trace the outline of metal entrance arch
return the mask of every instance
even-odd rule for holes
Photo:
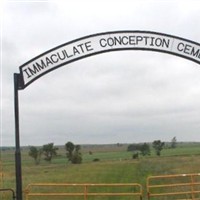
[[[158,52],[166,53],[174,55],[185,58],[194,62],[200,65],[200,44],[193,41],[189,40],[179,37],[161,33],[156,32],[144,31],[117,31],[113,32],[108,32],[95,34],[80,38],[61,45],[50,50],[32,59],[21,66],[19,68],[20,73],[14,73],[14,92],[15,126],[15,147],[16,145],[15,154],[16,182],[16,194],[17,200],[23,200],[22,191],[22,181],[21,160],[20,143],[19,120],[18,91],[24,89],[33,82],[42,76],[60,67],[75,61],[91,56],[98,54],[112,51],[133,50],[153,51]]]

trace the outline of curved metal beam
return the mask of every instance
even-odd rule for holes
[[[36,80],[47,73],[69,63],[91,56],[98,54],[112,51],[133,50],[138,50],[153,51],[171,54],[188,59],[200,65],[200,44],[183,38],[166,34],[156,32],[142,31],[116,31],[114,32],[108,32],[95,34],[80,38],[61,45],[54,48],[32,59],[21,66],[20,67],[20,80],[19,89],[23,89]]]

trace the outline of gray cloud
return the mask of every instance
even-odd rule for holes
[[[70,140],[76,143],[106,143],[151,141],[155,139],[170,140],[176,135],[178,140],[199,140],[200,99],[200,71],[199,65],[185,59],[161,53],[138,51],[123,51],[119,52],[112,52],[91,57],[69,64],[50,73],[39,79],[25,89],[19,92],[20,100],[20,119],[21,141],[22,145],[41,144],[48,142],[54,142],[58,144],[62,144]],[[62,4],[58,1],[45,3],[6,3],[3,23],[2,54],[3,58],[2,65],[2,124],[2,145],[14,145],[13,86],[13,73],[18,72],[19,66],[37,55],[63,43],[94,33],[119,30],[147,30],[161,32],[187,38],[199,42],[199,30],[197,26],[199,17],[199,3],[195,1],[164,1],[118,1],[101,1],[97,3],[92,1],[85,1],[73,2]]]

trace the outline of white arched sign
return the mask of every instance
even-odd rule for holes
[[[200,64],[200,44],[189,40],[174,36],[155,32],[141,31],[118,31],[114,32],[109,32],[96,34],[80,38],[67,43],[63,44],[48,51],[36,57],[24,64],[20,68],[20,74],[22,83],[20,89],[23,89],[31,83],[40,77],[47,73],[71,62],[90,56],[111,51],[132,50],[141,50],[154,51],[172,54],[178,56],[188,59]]]

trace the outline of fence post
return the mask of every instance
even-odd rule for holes
[[[88,189],[86,184],[85,186],[84,184],[84,200],[87,200],[87,189]]]
[[[194,177],[191,173],[191,188],[192,196],[192,200],[196,199],[195,198],[194,193]]]

